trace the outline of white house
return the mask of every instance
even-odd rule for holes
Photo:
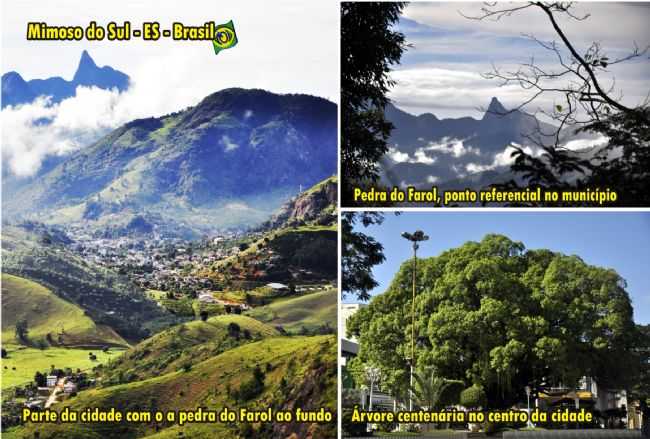
[[[52,387],[56,386],[58,379],[59,378],[55,375],[48,375],[46,378],[47,387]]]
[[[211,293],[200,293],[198,296],[198,300],[203,303],[216,303],[218,302]]]
[[[65,383],[64,388],[64,393],[69,394],[70,394],[77,391],[77,385],[74,383],[69,381]]]

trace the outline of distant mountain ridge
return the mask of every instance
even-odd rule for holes
[[[395,126],[390,139],[390,143],[399,146],[400,151],[412,153],[425,142],[435,141],[445,138],[459,139],[474,138],[472,145],[484,151],[502,151],[504,147],[513,142],[521,144],[526,141],[526,136],[536,135],[542,141],[544,136],[537,135],[538,129],[547,134],[553,132],[554,126],[538,121],[534,116],[518,110],[508,111],[497,98],[493,97],[482,119],[475,119],[471,117],[464,117],[456,119],[438,119],[435,115],[428,113],[417,116],[412,115],[390,104],[386,107],[386,116]]]
[[[162,117],[134,120],[113,131],[95,143],[75,153],[3,201],[3,211],[18,215],[43,219],[53,223],[86,222],[98,225],[132,220],[134,216],[146,214],[148,223],[153,218],[166,222],[223,227],[261,223],[301,186],[309,187],[335,173],[337,164],[337,110],[335,104],[322,98],[305,95],[279,95],[267,91],[232,88],[211,94],[194,107]]]
[[[130,79],[128,75],[109,66],[98,67],[87,51],[83,50],[76,72],[70,82],[58,76],[45,79],[33,79],[26,82],[18,72],[12,71],[2,74],[2,89],[1,94],[2,108],[33,102],[38,96],[51,96],[51,103],[57,103],[67,98],[74,96],[78,86],[93,86],[105,89],[115,88],[120,91],[124,91],[129,88]]]
[[[390,150],[381,162],[383,183],[387,185],[414,185],[419,187],[444,186],[446,182],[452,182],[457,190],[466,180],[468,187],[511,178],[506,150],[510,145],[531,146],[535,148],[540,144],[552,145],[556,127],[538,120],[535,116],[519,110],[507,110],[495,96],[481,119],[466,117],[454,119],[440,119],[429,112],[418,116],[407,113],[391,103],[385,108],[385,116],[394,126],[389,142]]]

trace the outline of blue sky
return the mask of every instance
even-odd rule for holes
[[[407,41],[411,46],[402,57],[401,65],[395,67],[392,78],[398,81],[390,96],[399,107],[413,114],[431,112],[440,117],[480,116],[492,97],[497,97],[509,108],[524,102],[529,95],[517,85],[500,87],[499,82],[482,78],[481,74],[492,70],[492,63],[503,70],[514,70],[534,57],[535,63],[547,71],[559,68],[555,54],[542,48],[528,36],[532,35],[546,43],[556,41],[563,47],[544,13],[538,7],[518,12],[497,22],[489,20],[475,21],[462,16],[480,16],[482,2],[412,2],[405,9],[397,28],[405,34]],[[635,44],[642,48],[650,45],[650,32],[647,25],[650,20],[650,3],[624,3],[601,2],[597,3],[577,3],[574,11],[577,15],[590,14],[589,18],[583,21],[569,20],[559,15],[558,21],[579,52],[584,53],[592,42],[598,42],[611,60],[628,54]],[[647,97],[650,81],[650,61],[647,55],[639,59],[609,68],[609,72],[602,72],[602,83],[609,85],[615,77],[616,97],[621,91],[624,104],[637,105]],[[530,112],[552,106],[557,96],[545,95],[526,109]]]
[[[456,247],[468,241],[479,241],[488,233],[504,234],[514,240],[523,242],[527,249],[546,248],[568,254],[576,254],[589,264],[615,269],[628,283],[628,291],[633,301],[635,322],[650,324],[650,212],[609,211],[555,212],[523,212],[510,210],[506,212],[473,212],[460,211],[406,212],[398,216],[386,211],[384,223],[380,226],[358,227],[384,245],[386,260],[384,264],[375,267],[373,272],[379,285],[371,294],[381,294],[389,284],[401,263],[410,257],[412,251],[407,241],[400,237],[401,232],[421,229],[430,236],[430,240],[421,244],[419,255],[425,257],[435,256],[447,249]]]

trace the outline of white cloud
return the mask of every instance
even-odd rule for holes
[[[414,161],[418,163],[428,164],[432,164],[436,162],[436,158],[428,157],[423,149],[417,149],[414,154],[415,158]]]
[[[451,154],[457,158],[472,153],[470,154],[480,155],[480,150],[471,146],[465,146],[464,142],[470,139],[452,139],[448,137],[444,137],[440,142],[430,142],[427,146],[423,148],[424,150],[440,152],[446,154]]]
[[[477,173],[495,169],[501,167],[507,167],[513,164],[515,159],[511,154],[516,151],[515,146],[522,149],[527,154],[534,157],[539,157],[545,152],[540,148],[527,146],[523,147],[520,145],[515,144],[512,146],[508,146],[501,152],[496,154],[492,162],[487,164],[471,163],[466,164],[465,167],[466,171],[470,173]]]
[[[238,211],[242,211],[251,210],[253,209],[245,203],[237,202],[233,202],[227,204],[223,206],[225,210],[226,209]]]
[[[224,145],[226,153],[227,152],[233,151],[239,148],[239,144],[236,143],[232,141],[228,135],[223,135],[221,139],[221,143]]]
[[[498,81],[483,79],[480,74],[492,71],[493,64],[503,71],[514,71],[533,57],[535,65],[547,72],[560,70],[555,54],[539,46],[524,35],[532,34],[546,42],[554,40],[564,48],[545,15],[538,7],[518,12],[497,22],[490,20],[479,21],[466,19],[459,12],[473,16],[478,15],[483,4],[467,2],[412,2],[405,8],[404,17],[417,23],[404,20],[403,30],[410,46],[392,75],[397,83],[390,95],[399,107],[414,114],[431,112],[440,117],[483,116],[477,108],[488,104],[491,97],[496,96],[509,108],[519,105],[533,96],[516,85],[501,87]],[[641,49],[650,44],[650,34],[647,29],[650,12],[650,3],[595,2],[579,3],[574,4],[578,12],[590,12],[590,18],[584,21],[567,20],[561,16],[560,23],[580,53],[584,53],[592,42],[598,42],[612,60],[630,53],[636,42]],[[631,107],[646,103],[650,73],[648,56],[633,61],[607,67],[609,72],[599,72],[599,81],[605,90],[613,87],[612,95]],[[561,96],[548,93],[539,97],[525,109],[532,113],[539,109],[549,110]],[[499,3],[496,7],[510,7],[508,3]]]
[[[574,151],[584,150],[590,148],[603,146],[607,144],[608,138],[604,136],[601,136],[596,139],[580,139],[572,140],[568,142],[564,145],[563,144],[564,148]]]
[[[478,71],[471,71],[475,66],[463,66],[469,70],[456,70],[449,68],[443,68],[423,66],[410,67],[391,72],[391,78],[395,80],[396,84],[389,94],[390,99],[400,108],[412,114],[419,114],[430,112],[441,118],[471,116],[479,119],[484,115],[480,107],[487,107],[492,97],[497,97],[508,109],[524,101],[527,95],[516,85],[501,87],[497,82],[484,79]]]
[[[434,184],[439,181],[439,177],[431,175],[426,178],[427,182],[431,184]]]
[[[389,158],[395,162],[400,163],[409,161],[409,154],[401,152],[395,148],[391,147],[390,146],[387,154]]]
[[[478,2],[410,2],[404,12],[405,16],[421,23],[436,27],[457,30],[461,29],[510,37],[515,37],[524,34],[534,34],[540,38],[549,39],[558,39],[547,17],[540,8],[533,7],[513,14],[498,21],[488,19],[480,21],[470,20],[462,16],[479,16],[484,5]],[[579,44],[585,44],[595,41],[602,41],[607,43],[609,47],[628,48],[631,42],[636,41],[640,44],[648,39],[647,24],[650,19],[650,5],[645,2],[634,3],[610,2],[578,2],[573,5],[575,15],[591,14],[587,20],[581,21],[571,19],[559,13],[557,18],[560,25],[571,39]],[[497,7],[506,8],[513,5],[506,3],[499,3]]]
[[[118,92],[91,88],[80,87],[76,98],[67,99],[58,104],[50,105],[49,98],[41,97],[31,104],[14,107],[8,107],[2,110],[2,158],[8,162],[9,170],[18,176],[31,176],[38,170],[44,158],[49,155],[63,155],[86,145],[120,121],[127,121],[121,118],[116,107],[121,97]]]

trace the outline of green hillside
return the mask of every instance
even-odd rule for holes
[[[216,262],[212,266],[201,271],[200,275],[212,278],[220,282],[228,282],[234,280],[252,280],[262,282],[280,282],[289,283],[308,280],[335,279],[337,268],[337,234],[336,225],[305,225],[297,227],[288,227],[267,233],[261,238],[249,244],[247,249],[229,257]]]
[[[332,289],[324,291],[313,293],[302,296],[278,300],[268,305],[256,308],[246,314],[265,323],[282,326],[287,332],[296,333],[302,330],[313,331],[326,325],[332,328],[336,328],[337,308],[337,290]]]
[[[58,410],[67,407],[77,410],[93,407],[104,409],[114,407],[119,410],[149,410],[172,411],[202,407],[219,410],[225,407],[236,410],[241,406],[251,410],[258,409],[290,410],[299,407],[304,410],[317,410],[322,407],[334,412],[336,405],[336,338],[332,336],[312,337],[272,337],[229,350],[215,357],[192,365],[190,370],[174,372],[142,381],[81,392],[78,396],[56,406]],[[330,438],[336,436],[336,424],[295,423],[279,424],[240,423],[226,424],[193,423],[182,426],[163,424],[158,428],[153,424],[124,423],[119,424],[103,423],[68,425],[64,424],[30,425],[9,430],[2,436],[8,439],[32,437],[37,430],[41,439],[65,438],[69,439],[154,437],[159,438],[183,437],[202,438],[267,438],[288,437],[295,432],[295,437]],[[253,370],[257,367],[263,371],[262,387],[242,397],[240,392],[253,378]]]
[[[219,315],[204,322],[199,320],[179,325],[164,331],[142,342],[108,364],[104,371],[105,382],[115,384],[144,379],[179,370],[186,364],[192,364],[215,356],[229,349],[266,337],[280,335],[273,327],[246,316],[240,315]],[[228,328],[232,324],[236,324],[238,329]]]
[[[15,333],[16,323],[22,320],[26,321],[28,326],[28,344],[41,340],[47,340],[48,345],[67,346],[102,346],[107,345],[128,346],[127,342],[108,326],[98,325],[90,318],[84,312],[81,308],[56,296],[52,291],[33,281],[9,274],[2,274],[2,343],[9,343],[26,344],[16,339]]]
[[[96,324],[113,328],[121,337],[129,341],[138,341],[148,336],[149,332],[145,329],[148,323],[170,317],[138,288],[131,283],[127,278],[76,255],[68,248],[65,235],[54,235],[52,231],[31,223],[27,223],[20,226],[4,226],[2,232],[2,252],[3,272],[34,281],[48,289],[60,298],[81,308]]]
[[[331,176],[299,194],[283,205],[281,209],[272,216],[270,220],[263,224],[262,228],[268,230],[278,229],[288,227],[296,227],[306,225],[335,225],[337,221],[336,210],[338,193],[337,176]]]
[[[112,131],[94,143],[72,154],[8,197],[3,197],[3,213],[12,218],[27,214],[37,215],[40,220],[58,224],[78,223],[104,230],[129,232],[123,219],[145,214],[148,221],[171,229],[182,223],[198,231],[261,223],[301,186],[310,186],[335,172],[337,159],[337,110],[335,104],[319,97],[295,94],[278,95],[267,91],[232,88],[219,91],[206,97],[196,106],[161,117],[134,120]]]

